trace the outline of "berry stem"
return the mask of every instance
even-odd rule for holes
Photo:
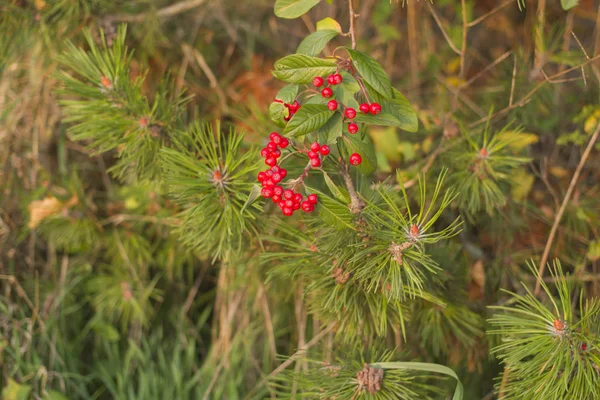
[[[295,191],[297,186],[300,184],[304,185],[304,181],[305,179],[312,167],[310,160],[307,165],[304,169],[302,174],[297,178],[287,183],[290,185],[291,189]]]
[[[354,74],[353,74],[359,85],[368,103],[371,104],[366,88],[364,85],[363,81],[362,83],[362,78],[357,76]]]
[[[358,16],[354,11],[353,0],[348,0],[349,6],[349,12],[350,24],[349,33],[351,38],[352,48],[353,49],[357,48],[356,47],[356,43],[355,30],[354,21],[357,16]]]

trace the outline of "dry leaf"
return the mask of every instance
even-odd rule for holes
[[[35,0],[34,3],[35,8],[39,11],[46,7],[46,2],[43,0]]]
[[[28,206],[30,216],[30,220],[28,226],[31,230],[35,228],[45,219],[59,213],[62,209],[71,207],[79,202],[75,196],[64,203],[53,196],[49,196],[42,200],[38,200],[31,202]]]
[[[478,260],[473,264],[471,265],[470,272],[470,279],[468,291],[469,297],[471,300],[483,298],[485,285],[485,274],[484,265],[482,260]]]

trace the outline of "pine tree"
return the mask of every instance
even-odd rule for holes
[[[500,254],[518,267],[539,251],[515,246],[527,208],[537,219],[550,218],[532,202],[523,205],[534,185],[525,167],[537,157],[531,146],[538,139],[515,121],[497,119],[513,109],[514,73],[508,109],[476,117],[457,108],[463,86],[466,50],[460,50],[460,75],[453,101],[440,129],[432,129],[427,112],[409,103],[355,26],[361,21],[352,0],[339,2],[348,8],[349,24],[328,17],[317,21],[315,30],[301,40],[295,52],[275,61],[270,74],[280,85],[264,119],[260,138],[253,141],[227,118],[221,121],[189,112],[195,98],[182,91],[176,77],[157,77],[139,64],[128,45],[132,29],[115,21],[145,22],[148,29],[160,30],[159,17],[180,11],[169,7],[128,16],[110,1],[12,2],[1,6],[0,31],[14,34],[15,42],[47,43],[48,63],[57,63],[48,79],[57,80],[63,143],[69,141],[85,160],[68,172],[64,153],[51,183],[20,183],[16,172],[8,178],[30,199],[22,237],[39,235],[54,267],[39,278],[34,260],[27,283],[16,279],[12,262],[2,301],[3,315],[0,361],[5,357],[2,398],[178,398],[461,399],[497,396],[504,399],[593,399],[600,396],[600,303],[577,280],[598,257],[597,250],[577,247],[593,238],[594,200],[572,210],[566,241],[578,242],[565,253],[574,273],[566,274],[558,260],[543,274],[548,255],[513,276],[525,282],[520,286],[507,283]],[[387,143],[374,133],[384,127],[414,139],[425,131],[437,147],[412,168],[385,171]],[[307,15],[320,1],[276,0],[273,9],[281,24]],[[8,62],[18,56],[15,44],[0,37],[0,73],[11,74]],[[105,13],[107,18],[78,31],[77,23]],[[594,110],[581,113],[575,124],[594,118],[596,126],[600,118]],[[476,270],[483,261],[499,264],[489,271]],[[521,108],[538,89],[536,85],[518,104]],[[587,128],[593,145],[600,131]],[[503,254],[494,247],[493,240],[508,248]],[[571,133],[563,144],[579,138]],[[499,254],[490,261],[491,247]],[[16,298],[26,306],[13,307]]]

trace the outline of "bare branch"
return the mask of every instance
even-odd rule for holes
[[[168,18],[190,10],[199,6],[207,2],[207,0],[186,0],[169,6],[156,11],[156,13],[152,12],[148,12],[139,14],[120,14],[106,17],[107,20],[111,22],[142,22],[146,19],[154,15],[159,18]]]

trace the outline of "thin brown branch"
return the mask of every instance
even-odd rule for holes
[[[269,380],[284,370],[290,365],[297,359],[301,357],[313,346],[317,343],[328,333],[334,329],[336,323],[331,323],[328,327],[320,332],[315,336],[304,346],[300,348],[290,357],[269,374],[265,377],[246,395],[245,399],[250,399],[256,392],[260,388]]]
[[[487,18],[499,11],[506,6],[512,3],[514,3],[514,0],[506,0],[506,1],[493,9],[474,20],[468,23],[467,27],[472,27],[480,23]]]
[[[514,92],[516,79],[517,65],[517,57],[515,54],[514,58],[514,62],[512,75],[511,84],[511,88],[509,100],[509,107],[513,106]]]
[[[351,39],[351,43],[352,49],[356,49],[356,43],[355,28],[354,21],[357,16],[354,11],[353,0],[348,0],[349,8],[349,13],[350,25],[349,32]]]
[[[462,89],[471,85],[474,81],[478,79],[482,76],[487,72],[503,61],[513,53],[510,51],[508,51],[505,53],[483,69],[467,81],[461,85],[460,84],[460,89]]]
[[[432,5],[428,1],[424,3],[426,3],[432,15],[443,35],[445,39],[450,47],[456,54],[461,55],[461,52],[453,43],[443,27],[442,23],[440,19]]]
[[[347,189],[351,200],[350,209],[353,214],[355,214],[359,212],[363,209],[365,205],[363,201],[358,194],[355,189],[346,164],[343,164],[341,170],[341,174],[344,180],[345,185]]]
[[[461,0],[462,20],[463,27],[462,30],[462,41],[460,55],[460,70],[459,75],[460,81],[464,81],[466,72],[465,67],[465,62],[467,41],[467,37],[468,27],[466,9],[466,0]]]
[[[600,124],[599,124],[591,137],[578,165],[572,178],[560,208],[556,216],[550,232],[550,234],[543,253],[538,272],[540,277],[542,277],[545,270],[551,248],[560,222],[574,190],[578,179],[581,172],[597,140],[600,133]],[[540,293],[541,285],[539,279],[535,285],[534,295],[538,295]]]
[[[147,12],[139,14],[121,14],[105,17],[110,22],[142,22],[154,15],[159,18],[168,18],[183,13],[199,6],[207,2],[207,0],[187,0],[170,5],[155,12]]]

